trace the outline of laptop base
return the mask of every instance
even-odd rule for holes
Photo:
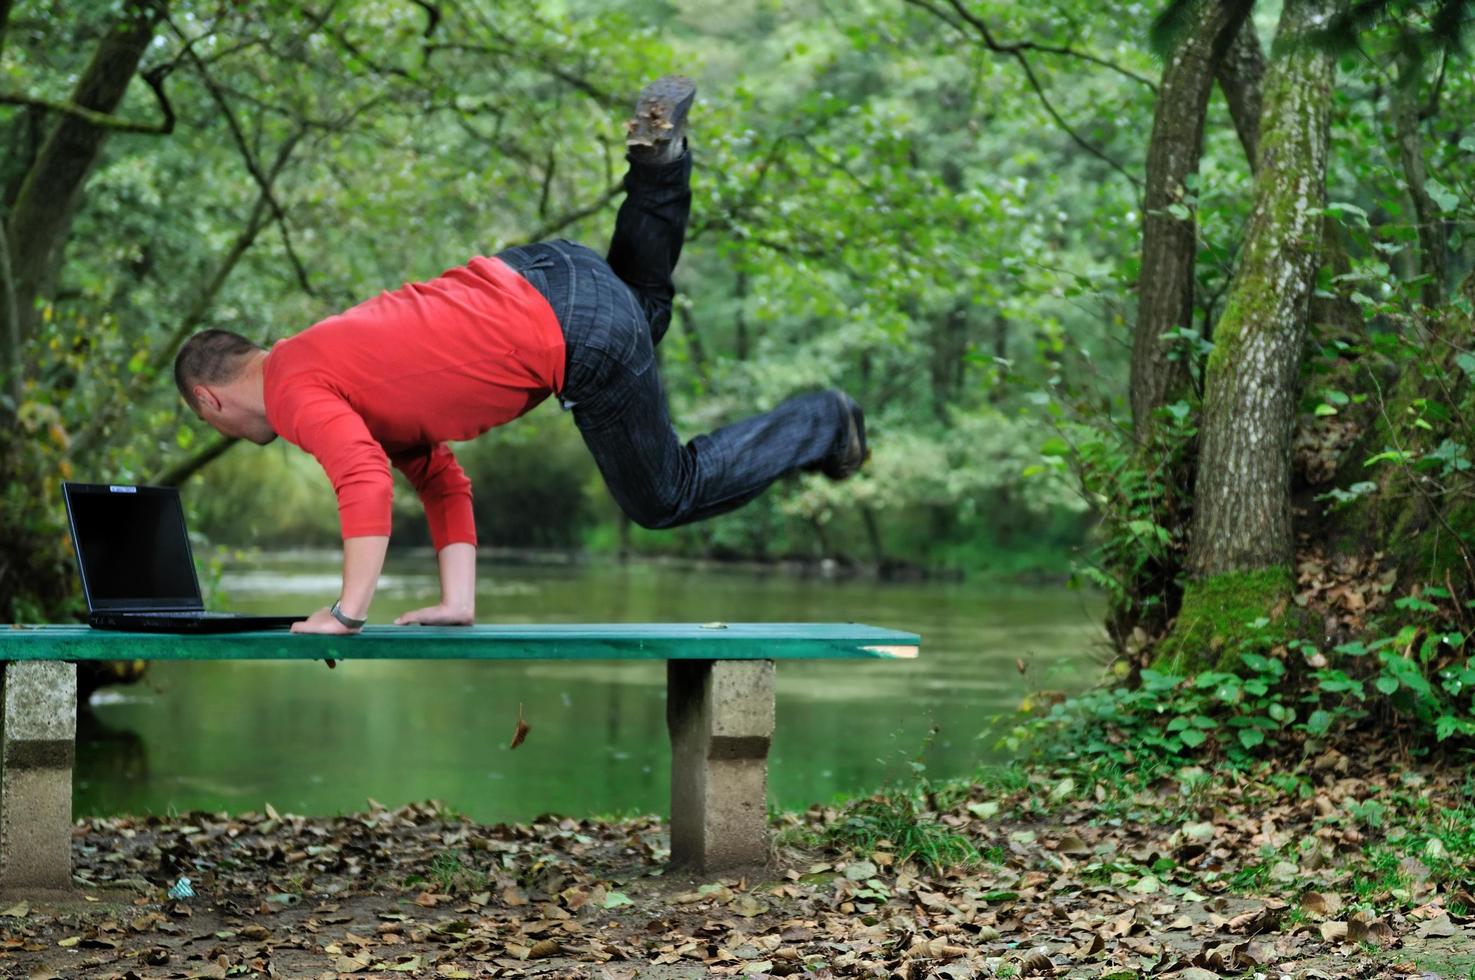
[[[225,614],[171,614],[155,612],[124,613],[93,611],[87,621],[92,628],[117,631],[159,633],[187,633],[194,634],[227,633],[289,629],[293,623],[301,621],[307,617],[263,616]]]

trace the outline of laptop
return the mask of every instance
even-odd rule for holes
[[[178,490],[171,487],[64,483],[63,487],[68,519],[89,612],[88,625],[99,629],[169,633],[216,633],[284,629],[306,616],[255,616],[205,611]]]

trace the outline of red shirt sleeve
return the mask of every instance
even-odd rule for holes
[[[299,382],[282,391],[276,413],[278,434],[314,456],[325,470],[337,495],[342,537],[390,535],[393,486],[387,457],[380,443],[372,437],[362,417],[339,395],[327,387]]]
[[[425,510],[434,548],[439,551],[451,543],[477,543],[473,514],[471,484],[448,445],[440,444],[391,455],[392,464],[404,473],[416,490]]]

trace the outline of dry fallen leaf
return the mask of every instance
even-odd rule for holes
[[[1310,891],[1302,895],[1301,908],[1308,916],[1325,919],[1335,915],[1340,911],[1342,904],[1340,897],[1334,893],[1322,893]]]
[[[1456,928],[1446,913],[1429,920],[1417,930],[1418,938],[1442,938],[1454,936],[1460,931]]]

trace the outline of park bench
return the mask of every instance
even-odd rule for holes
[[[75,754],[76,660],[279,660],[432,659],[667,660],[667,719],[672,757],[670,817],[671,866],[706,873],[762,864],[767,858],[766,788],[768,751],[774,727],[774,663],[780,660],[916,658],[920,640],[913,634],[859,625],[734,623],[697,625],[654,624],[434,627],[369,627],[354,636],[313,636],[268,632],[196,636],[107,632],[80,626],[0,627],[0,661],[4,661],[3,745],[0,749],[0,893],[71,890],[72,767]]]

